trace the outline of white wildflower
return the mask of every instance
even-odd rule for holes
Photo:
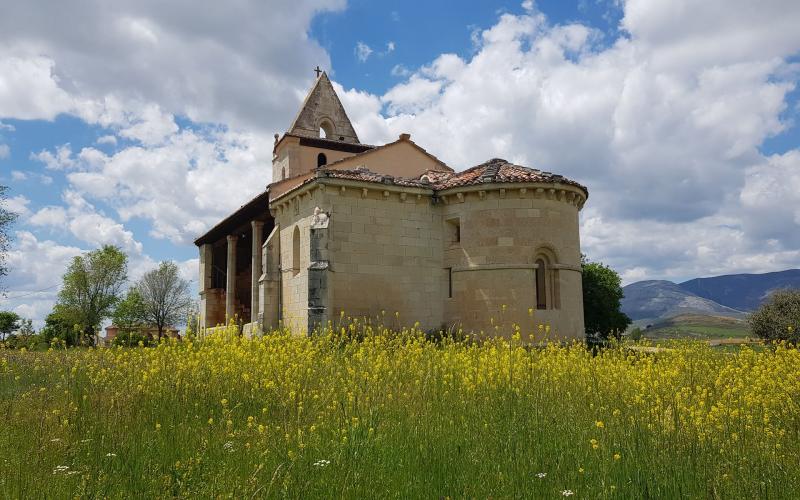
[[[541,479],[545,478],[547,474],[548,473],[542,472],[538,473],[537,472],[536,476]]]
[[[313,465],[316,467],[325,467],[329,465],[330,463],[330,461],[328,460],[323,459],[316,461]]]
[[[566,489],[568,490],[564,490],[560,493],[562,493],[562,496],[570,496],[574,495],[574,492],[572,490]]]
[[[66,465],[59,465],[54,468],[53,472],[54,476],[55,474],[64,473],[68,471],[70,467]]]
[[[110,452],[106,454],[106,457],[115,457],[117,456],[116,453]]]
[[[225,443],[224,442],[223,449],[226,451],[230,453],[231,453],[235,452],[234,443],[231,441],[229,441]]]

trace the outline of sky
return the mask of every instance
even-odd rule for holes
[[[7,207],[18,213],[0,309],[11,309],[39,325],[52,308],[65,267],[74,255],[111,243],[128,252],[131,281],[162,260],[176,260],[186,278],[196,283],[198,259],[192,240],[262,190],[271,178],[272,136],[286,130],[313,82],[316,65],[327,71],[363,143],[387,143],[403,132],[458,171],[495,157],[564,175],[589,187],[589,199],[581,214],[581,248],[589,258],[613,266],[627,283],[644,279],[684,279],[742,272],[765,272],[800,267],[800,2],[793,0],[704,0],[460,1],[272,0],[205,1],[103,0],[20,2],[0,0],[0,184],[9,186]]]

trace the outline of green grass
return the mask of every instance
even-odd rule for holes
[[[745,322],[741,319],[713,316],[689,315],[681,315],[654,323],[651,327],[643,331],[644,337],[651,340],[680,339],[706,340],[717,339],[744,339],[751,335]]]
[[[172,343],[149,349],[89,349],[40,353],[0,352],[0,463],[0,498],[60,498],[87,497],[118,498],[262,498],[561,498],[568,489],[578,498],[790,498],[800,489],[800,417],[800,354],[788,349],[720,353],[700,344],[676,344],[673,350],[653,355],[612,348],[595,357],[580,346],[533,349],[503,342],[433,344],[407,332],[399,335],[388,332],[355,343],[333,338],[314,340],[275,335],[256,341],[216,339],[202,344]]]

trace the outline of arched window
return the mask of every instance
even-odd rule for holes
[[[317,168],[321,167],[327,164],[327,159],[325,154],[323,153],[319,153],[317,159]]]
[[[286,177],[286,172],[285,167],[282,167],[281,172],[281,180],[284,180]]]
[[[542,310],[547,309],[547,288],[546,283],[547,267],[545,262],[542,258],[536,260],[535,276],[537,309]]]
[[[300,270],[300,231],[298,226],[295,226],[293,234],[292,257],[292,271],[293,275],[297,275]]]
[[[320,123],[320,128],[319,133],[321,138],[335,139],[335,133],[333,125],[328,119],[323,119]]]

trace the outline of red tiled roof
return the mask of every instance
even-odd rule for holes
[[[329,177],[414,187],[428,188],[438,191],[457,187],[493,183],[528,183],[533,182],[566,184],[575,186],[587,191],[585,187],[578,183],[559,175],[512,164],[502,159],[493,159],[461,172],[446,172],[430,170],[418,178],[405,178],[375,173],[366,169],[348,170],[321,169],[321,175]]]
[[[377,183],[407,187],[431,188],[431,183],[425,183],[417,179],[398,177],[373,172],[365,168],[361,168],[354,170],[324,169],[320,169],[320,176],[366,182]],[[445,173],[452,175],[449,171]]]
[[[502,159],[495,158],[484,163],[458,173],[445,177],[437,176],[435,190],[441,190],[464,186],[477,185],[487,183],[528,183],[532,182],[545,183],[558,183],[571,185],[588,192],[585,186],[560,175],[512,164]]]
[[[324,168],[319,169],[316,176],[307,179],[283,193],[279,197],[321,177],[326,177],[405,187],[413,187],[438,191],[459,187],[486,184],[509,183],[559,183],[577,187],[588,194],[587,188],[576,182],[559,175],[512,164],[502,159],[493,159],[461,172],[448,172],[429,170],[418,178],[395,177],[390,175],[376,173],[362,167],[354,170],[344,170]]]

